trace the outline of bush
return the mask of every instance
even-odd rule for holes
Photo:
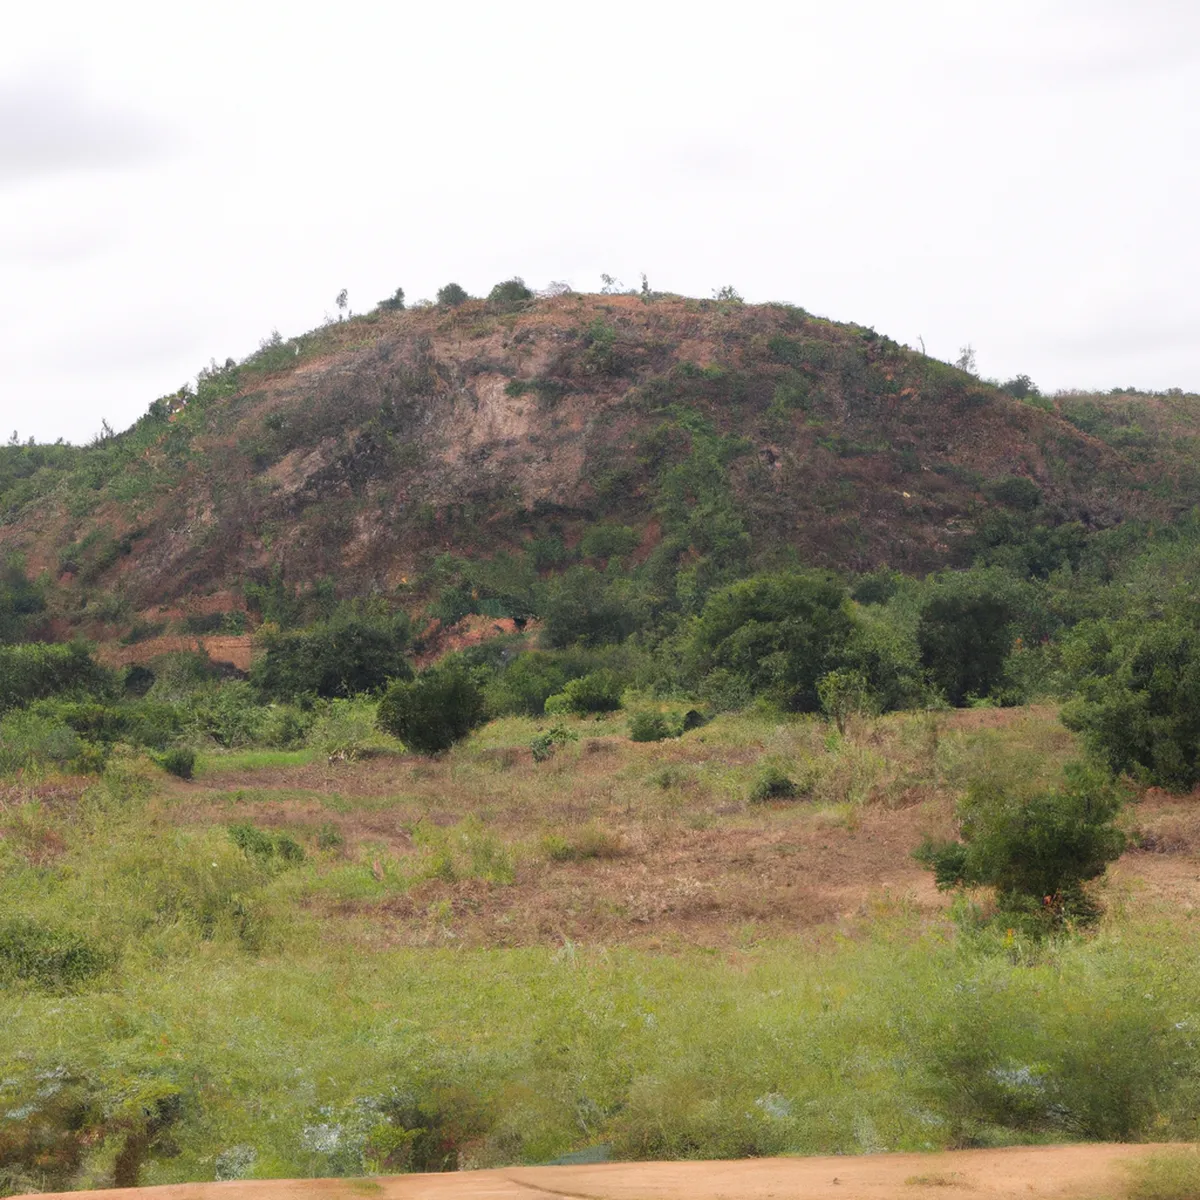
[[[0,983],[24,982],[46,990],[61,990],[76,986],[106,969],[112,958],[81,934],[17,916],[0,922]]]
[[[469,295],[459,284],[452,282],[439,289],[436,294],[436,298],[438,306],[453,308],[461,305],[469,299]]]
[[[405,305],[405,295],[403,287],[398,287],[391,297],[380,302],[378,306],[381,310],[388,311],[399,311],[404,309]]]
[[[552,648],[563,648],[575,645],[596,646],[623,641],[639,624],[639,615],[628,580],[613,579],[589,566],[576,566],[565,572],[550,583],[543,608],[543,636],[545,644]]]
[[[268,833],[248,823],[229,825],[228,832],[231,841],[247,854],[265,865],[293,865],[303,861],[305,855],[302,847],[287,833]]]
[[[986,697],[1002,679],[1005,659],[1012,647],[1016,608],[1002,582],[968,573],[960,576],[946,576],[932,585],[920,611],[916,634],[922,662],[932,682],[953,706],[962,706],[969,696]]]
[[[556,724],[548,730],[540,732],[530,741],[530,748],[534,761],[539,763],[548,760],[555,752],[559,746],[578,740],[578,735],[561,724]]]
[[[184,747],[177,747],[169,750],[158,759],[159,763],[165,771],[172,775],[185,780],[193,779],[196,755],[192,749]]]
[[[629,722],[629,736],[633,742],[655,742],[664,740],[670,737],[678,736],[665,714],[651,710],[640,710],[632,715]]]
[[[421,754],[436,754],[449,748],[484,720],[485,708],[483,695],[477,684],[464,672],[433,668],[411,681],[398,681],[389,688],[380,702],[377,719],[378,727],[401,740],[410,749]]]
[[[62,721],[28,711],[11,712],[0,720],[0,775],[45,766],[66,770],[79,761],[87,747],[75,731]]]
[[[1077,628],[1065,651],[1069,660],[1081,668],[1080,696],[1065,706],[1062,719],[1069,728],[1082,732],[1089,749],[1115,773],[1131,771],[1147,783],[1183,793],[1200,781],[1200,633],[1188,623],[1177,619],[1144,624],[1105,625],[1090,621]]]
[[[819,705],[816,681],[842,662],[855,627],[844,587],[832,577],[812,572],[755,576],[714,593],[706,603],[694,633],[690,649],[692,659],[703,674],[721,671],[726,691],[738,677],[746,689],[792,711],[816,711]]]
[[[495,678],[486,687],[488,712],[494,716],[513,714],[539,716],[544,713],[546,700],[552,695],[562,690],[568,680],[568,672],[558,659],[548,653],[528,652],[519,655]]]
[[[487,299],[490,304],[505,307],[514,307],[532,299],[533,293],[520,277],[514,277],[508,280],[497,283],[490,291]]]
[[[561,692],[546,701],[546,712],[551,714],[570,713],[581,716],[616,711],[621,707],[622,683],[612,670],[602,669],[570,681]]]
[[[751,788],[749,798],[753,802],[759,803],[776,799],[791,799],[798,796],[799,789],[796,783],[780,765],[768,764],[760,769]]]
[[[627,556],[637,548],[641,541],[641,534],[632,527],[612,524],[601,524],[590,527],[585,533],[579,546],[584,557],[605,559]]]
[[[379,689],[392,679],[412,676],[404,654],[410,639],[410,625],[404,613],[385,619],[351,616],[316,625],[302,631],[276,633],[266,639],[266,652],[254,665],[250,678],[262,694],[276,699],[289,699],[309,693],[323,698],[346,697]]]
[[[58,695],[105,696],[113,689],[113,674],[93,660],[86,646],[79,641],[68,644],[33,643],[17,645],[0,645],[0,713],[35,700]]]
[[[375,734],[376,712],[368,701],[335,700],[330,702],[313,722],[307,738],[307,744],[330,759],[353,760],[363,756]]]
[[[1032,928],[1090,922],[1099,915],[1099,907],[1087,894],[1083,885],[1103,874],[1124,849],[1125,839],[1115,823],[1122,803],[1120,794],[1104,775],[1077,764],[1067,765],[1064,786],[1054,790],[1021,793],[1000,776],[974,780],[958,807],[959,837],[952,841],[925,841],[914,856],[933,871],[938,889],[983,886],[995,887],[998,907],[1008,920],[1022,915],[1032,918]]]

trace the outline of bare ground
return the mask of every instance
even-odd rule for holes
[[[957,1196],[997,1200],[1117,1200],[1128,1191],[1127,1164],[1163,1147],[1105,1144],[958,1151],[932,1154],[891,1154],[850,1157],[783,1158],[712,1162],[700,1161],[516,1168],[443,1174],[394,1176],[368,1179],[239,1181],[57,1194],[75,1200],[89,1196],[106,1200],[135,1195],[140,1200],[361,1200],[365,1197],[389,1200],[537,1200],[746,1200],[933,1200]]]

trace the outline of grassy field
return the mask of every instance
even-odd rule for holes
[[[866,1152],[1070,1139],[1194,1140],[1200,1097],[1200,823],[1189,800],[1149,794],[1126,813],[1133,846],[1102,887],[1108,914],[1089,936],[1035,945],[1008,931],[965,933],[910,853],[923,836],[950,830],[953,804],[968,780],[990,772],[1055,779],[1076,748],[1051,707],[901,715],[852,722],[843,736],[823,720],[725,715],[675,741],[632,744],[622,720],[565,722],[575,739],[537,763],[529,744],[545,721],[497,720],[437,761],[399,755],[382,747],[361,761],[331,762],[311,752],[205,754],[191,783],[170,779],[141,758],[115,756],[101,780],[27,779],[0,792],[0,932],[26,920],[44,933],[42,966],[0,987],[0,1152],[8,1192],[39,1186],[367,1173],[405,1168],[536,1163],[590,1148],[634,1158]],[[752,800],[768,768],[793,780],[795,799]]]

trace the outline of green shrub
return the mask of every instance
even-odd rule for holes
[[[1013,625],[1017,612],[1008,585],[994,577],[967,573],[958,576],[946,575],[930,586],[920,611],[916,635],[923,666],[927,669],[930,679],[952,705],[962,706],[969,696],[986,697],[1002,679],[1005,659],[1014,644]]]
[[[459,284],[452,282],[438,289],[436,299],[439,306],[449,308],[458,307],[469,299],[469,295]]]
[[[623,641],[639,625],[640,615],[629,580],[612,578],[588,566],[575,566],[554,579],[547,588],[542,614],[544,643],[551,648],[563,648],[576,645],[597,646]]]
[[[609,859],[619,857],[625,850],[620,836],[594,824],[589,824],[567,834],[549,833],[542,838],[541,845],[542,853],[549,859],[556,862],[579,861],[589,859]]]
[[[538,733],[530,742],[530,749],[535,762],[543,762],[551,758],[559,746],[578,740],[578,735],[561,724],[556,724],[549,729]]]
[[[629,736],[633,742],[658,742],[677,735],[671,726],[666,715],[660,712],[642,709],[632,714],[629,723]]]
[[[388,311],[399,311],[404,309],[405,305],[405,295],[403,287],[398,287],[392,295],[392,296],[380,302],[378,306],[381,310]]]
[[[508,308],[517,306],[533,298],[533,292],[528,288],[520,277],[514,277],[508,280],[497,283],[491,290],[487,298],[489,303],[499,307]]]
[[[437,754],[466,736],[485,719],[484,697],[479,687],[465,672],[435,669],[424,672],[413,681],[398,681],[389,688],[379,705],[377,723],[382,730],[400,739],[409,749],[421,754]]]
[[[0,983],[22,982],[47,990],[61,990],[77,986],[103,971],[110,965],[112,957],[79,933],[20,917],[11,917],[0,922]]]
[[[271,833],[260,829],[249,823],[241,823],[228,826],[230,840],[248,855],[265,865],[293,865],[303,861],[305,856],[303,849],[290,835],[281,832]]]
[[[307,744],[330,759],[354,760],[363,756],[375,738],[376,711],[369,702],[362,700],[334,700],[325,706],[313,722],[307,736]]]
[[[612,670],[602,669],[569,681],[561,692],[546,701],[546,713],[551,714],[569,713],[582,716],[617,711],[621,706],[622,682]]]
[[[1200,781],[1200,633],[1189,622],[1178,618],[1116,624],[1086,623],[1075,629],[1064,653],[1080,677],[1080,694],[1063,709],[1063,721],[1069,728],[1081,731],[1090,750],[1114,772],[1132,772],[1148,783],[1183,793]]]
[[[705,675],[720,670],[740,679],[745,689],[793,711],[815,711],[819,704],[817,681],[842,662],[855,627],[845,588],[832,577],[811,572],[755,576],[710,595],[696,626],[689,651],[698,671]]]
[[[29,711],[11,712],[0,720],[0,775],[44,766],[56,769],[68,769],[79,760],[85,749],[85,744],[75,731],[63,722]]]
[[[1083,886],[1103,873],[1125,848],[1125,837],[1115,824],[1123,800],[1105,775],[1076,763],[1067,766],[1062,787],[1046,791],[1022,790],[1002,775],[975,779],[958,807],[959,837],[951,841],[926,840],[915,852],[916,858],[932,870],[939,889],[984,886],[995,887],[998,906],[1006,920],[1023,916],[1031,919],[1031,929],[1088,923],[1100,915],[1098,905]]]
[[[192,749],[185,747],[175,747],[165,752],[158,760],[163,769],[172,775],[185,780],[193,779],[196,755]]]
[[[565,686],[568,676],[566,669],[557,658],[549,654],[537,652],[527,652],[517,656],[503,671],[487,684],[485,691],[489,713],[494,716],[513,714],[539,716],[544,713],[546,700]]]
[[[581,552],[585,557],[606,559],[627,556],[637,549],[641,541],[641,534],[632,527],[613,524],[601,524],[592,526],[585,532],[580,545]]]
[[[58,695],[89,696],[105,696],[113,690],[114,675],[92,659],[86,645],[80,642],[65,644],[33,643],[15,645],[0,645],[0,713],[35,700]]]
[[[405,654],[410,638],[410,624],[403,613],[385,619],[346,616],[299,631],[281,632],[266,638],[264,655],[255,662],[251,674],[252,681],[263,695],[278,699],[290,699],[310,693],[323,698],[346,697],[377,690],[393,679],[412,676]]]
[[[799,794],[799,789],[796,783],[781,766],[774,764],[767,764],[760,769],[752,785],[749,796],[751,802],[759,803],[771,800],[796,798]]]

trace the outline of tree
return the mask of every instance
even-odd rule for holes
[[[706,602],[693,634],[690,652],[700,673],[724,672],[740,679],[753,694],[763,695],[792,711],[817,711],[820,705],[817,681],[841,665],[855,627],[845,587],[833,577],[816,572],[753,576],[714,593]]]
[[[533,298],[533,293],[526,285],[521,277],[518,276],[496,284],[489,293],[488,298],[489,303],[504,306],[515,306]]]
[[[1012,626],[1016,615],[1016,606],[1002,583],[985,575],[965,573],[945,576],[934,584],[920,611],[917,628],[917,639],[921,660],[933,683],[953,706],[961,706],[969,696],[985,697],[1001,682],[1005,661],[1013,642]]]
[[[429,755],[443,751],[466,736],[485,719],[484,696],[477,684],[463,670],[431,668],[412,681],[397,681],[390,686],[379,705],[377,723],[382,730],[400,739],[410,750]]]
[[[996,776],[975,780],[958,806],[959,837],[949,841],[926,840],[914,855],[933,871],[939,889],[985,886],[995,887],[998,908],[1005,914],[1033,914],[1053,924],[1093,921],[1101,909],[1084,891],[1085,884],[1101,875],[1124,850],[1125,837],[1115,825],[1122,803],[1120,794],[1103,773],[1074,762],[1065,768],[1065,783],[1056,789],[1023,793]]]
[[[399,311],[404,309],[405,305],[405,295],[403,287],[398,287],[390,298],[384,300],[379,303],[379,308],[387,311]]]
[[[958,369],[971,374],[977,374],[977,369],[976,354],[972,345],[969,343],[960,348],[959,358],[953,363]]]
[[[304,694],[315,694],[324,698],[345,697],[382,688],[391,678],[412,676],[404,654],[411,633],[407,617],[401,614],[383,621],[350,615],[300,631],[280,632],[267,639],[265,653],[254,664],[251,678],[262,694],[279,699],[291,699]]]
[[[468,293],[458,283],[452,282],[439,289],[436,294],[437,304],[442,307],[457,307],[469,299]]]
[[[1131,772],[1147,783],[1183,793],[1200,782],[1200,630],[1181,616],[1174,616],[1148,623],[1133,621],[1123,623],[1085,622],[1073,632],[1065,650],[1069,667],[1073,665],[1080,680],[1080,695],[1065,707],[1062,720],[1069,728],[1081,732],[1090,750],[1114,772]]]
[[[344,287],[337,295],[335,299],[335,303],[339,311],[339,320],[341,320],[348,310],[348,291]]]
[[[562,648],[574,645],[594,646],[623,641],[638,625],[638,616],[627,579],[614,579],[589,566],[576,566],[565,572],[550,583],[543,607],[543,639],[550,648]]]

